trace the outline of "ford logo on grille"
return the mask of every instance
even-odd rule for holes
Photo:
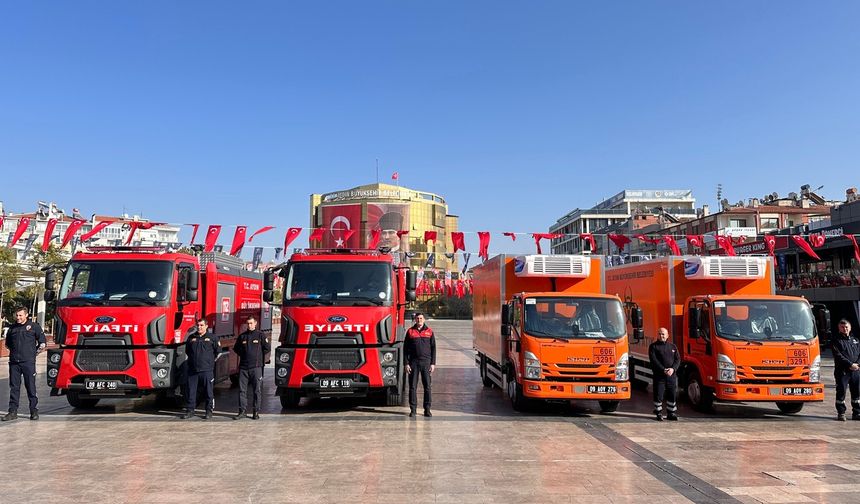
[[[94,319],[96,323],[107,324],[115,321],[115,318],[114,318],[110,316],[100,316]]]
[[[347,317],[340,315],[333,315],[328,318],[328,321],[332,323],[342,323],[347,321]]]

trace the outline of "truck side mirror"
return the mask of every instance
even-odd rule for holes
[[[411,302],[416,301],[417,297],[416,292],[415,290],[406,290],[405,295],[405,299],[407,302]]]
[[[194,302],[198,300],[199,281],[199,277],[197,272],[188,268],[186,271],[187,278],[186,282],[185,297],[185,301]]]
[[[631,310],[631,324],[634,329],[642,329],[644,324],[643,319],[643,312],[641,308],[635,305]]]
[[[637,328],[633,330],[633,338],[634,342],[639,342],[643,340],[644,338],[644,330],[640,328]]]
[[[45,302],[53,302],[56,297],[56,291],[52,290],[46,290],[43,295],[43,298]]]
[[[274,294],[272,290],[264,290],[263,293],[263,301],[270,304],[274,301]]]
[[[407,270],[405,273],[405,288],[408,292],[410,290],[414,291],[416,289],[417,281],[417,275],[416,271],[412,270]]]
[[[512,333],[511,326],[507,324],[502,324],[501,327],[501,335],[506,338],[511,336]]]
[[[272,291],[274,288],[274,272],[270,270],[265,270],[263,277],[263,291]]]
[[[831,334],[831,315],[829,309],[824,304],[817,304],[813,306],[813,312],[815,317],[817,329],[820,336],[825,337],[829,337]]]
[[[699,338],[698,331],[700,325],[699,323],[701,316],[701,312],[699,308],[690,308],[688,316],[689,316],[689,325],[688,329],[690,338],[695,339]]]
[[[506,304],[501,306],[501,319],[503,325],[510,325],[512,322],[512,314],[509,305]]]
[[[56,273],[52,267],[45,272],[45,287],[46,291],[53,291],[56,281]]]

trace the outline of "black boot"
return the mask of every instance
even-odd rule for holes
[[[39,414],[37,409],[35,409],[31,411],[29,419],[35,421],[39,420]]]
[[[425,408],[424,411],[424,416],[427,417],[432,417],[432,414],[429,408]]]
[[[252,415],[252,419],[255,420],[261,419],[260,418],[260,416],[257,410],[254,410]]]
[[[203,417],[204,420],[208,420],[212,418],[213,414],[212,410],[206,410],[205,414]]]
[[[678,416],[675,413],[671,412],[669,414],[668,412],[667,419],[670,421],[676,421],[678,420]]]
[[[243,409],[239,409],[238,414],[232,419],[237,420],[239,420],[245,417],[246,417],[246,411]]]
[[[416,410],[414,409],[410,409],[410,412],[408,416],[411,418],[416,416]]]
[[[656,413],[656,416],[655,420],[659,421],[663,421],[664,419],[661,413]]]
[[[184,414],[180,416],[180,419],[185,420],[192,418],[194,414],[193,410],[186,410]]]
[[[5,415],[0,420],[5,421],[12,421],[17,419],[17,411],[13,410],[11,411],[10,411]]]

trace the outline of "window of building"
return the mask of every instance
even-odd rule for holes
[[[779,226],[779,217],[761,217],[761,229],[777,229]]]
[[[747,223],[746,219],[729,219],[729,227],[747,227]]]

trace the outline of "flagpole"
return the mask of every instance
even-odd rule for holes
[[[377,157],[376,160],[376,183],[379,184],[379,161]]]

